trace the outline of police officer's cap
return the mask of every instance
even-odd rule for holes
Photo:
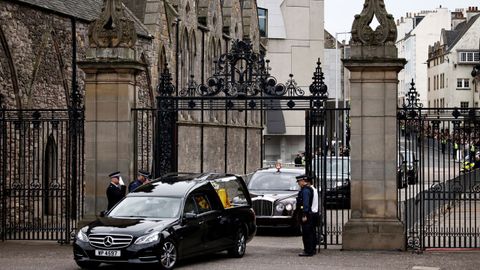
[[[138,175],[145,176],[143,177],[150,178],[150,173],[144,170],[138,170]]]
[[[297,176],[296,175],[296,180],[297,182],[301,180],[304,180],[308,182],[310,181],[310,177],[308,175],[304,174],[301,175]]]
[[[119,178],[120,176],[120,171],[115,171],[117,172],[113,172],[110,174],[109,175],[110,178]]]

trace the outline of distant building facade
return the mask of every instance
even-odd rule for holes
[[[451,30],[442,30],[439,40],[429,46],[429,56],[427,61],[429,82],[428,87],[428,107],[434,108],[449,107],[456,107],[460,108],[475,107],[479,107],[479,96],[475,81],[471,74],[474,65],[478,64],[480,59],[479,57],[480,19],[480,12],[477,7],[471,7],[466,10],[458,10],[454,13],[456,27]]]
[[[428,83],[427,68],[426,62],[428,58],[428,47],[424,44],[431,44],[437,40],[439,34],[443,29],[450,30],[451,26],[451,13],[447,8],[439,7],[434,10],[428,11],[422,11],[415,14],[409,13],[404,17],[397,20],[398,38],[396,44],[399,53],[399,57],[407,60],[404,70],[400,71],[399,76],[399,85],[398,89],[399,101],[400,106],[406,92],[410,89],[412,80],[415,82],[417,91],[420,95],[420,102],[427,106]]]
[[[258,0],[258,6],[268,10],[268,47],[267,58],[271,60],[271,74],[281,82],[286,82],[292,73],[297,85],[308,93],[308,88],[312,81],[312,75],[315,69],[317,59],[324,60],[324,44],[325,40],[324,25],[324,0],[309,0],[305,1],[291,0]],[[305,150],[305,116],[303,112],[279,112],[267,114],[267,128],[264,133],[265,137],[265,161],[271,161],[282,160],[282,162],[292,162],[296,155]],[[327,78],[335,74],[326,74]]]

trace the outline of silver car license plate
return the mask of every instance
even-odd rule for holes
[[[96,256],[113,257],[120,257],[121,255],[121,254],[120,250],[95,250],[95,254]]]

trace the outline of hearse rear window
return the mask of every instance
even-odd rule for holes
[[[211,182],[217,193],[225,209],[226,208],[236,207],[243,206],[248,206],[248,202],[246,198],[248,191],[243,188],[243,185],[240,184],[238,178],[230,178],[218,179],[211,181]]]

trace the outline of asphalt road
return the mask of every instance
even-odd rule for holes
[[[323,250],[313,257],[297,257],[302,247],[300,237],[290,236],[256,236],[254,240],[248,244],[246,255],[240,259],[229,258],[225,252],[181,262],[177,269],[214,270],[236,269],[243,270],[316,269],[354,269],[358,270],[413,269],[435,270],[440,269],[468,269],[477,270],[480,264],[480,250],[465,252],[426,252],[422,254],[413,254],[409,252],[391,252],[341,251],[337,248]],[[66,245],[62,246],[51,242],[36,242],[8,241],[0,244],[0,269],[11,270],[66,270],[79,269],[72,258],[71,246]],[[99,269],[105,270],[136,269],[148,269],[130,265],[120,266],[102,265]]]

